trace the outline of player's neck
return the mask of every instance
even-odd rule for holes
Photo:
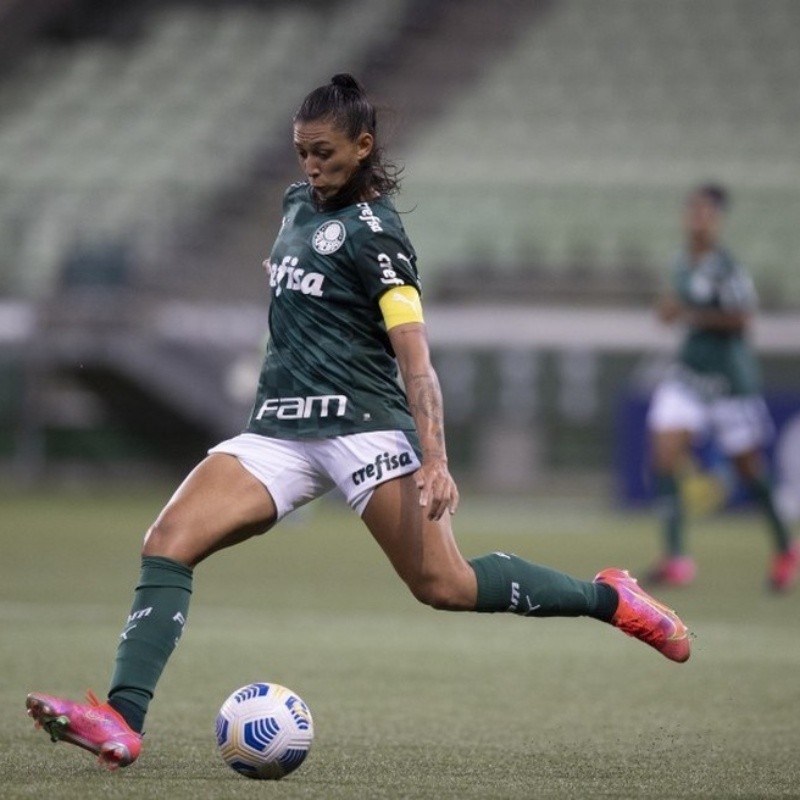
[[[321,198],[312,188],[312,197],[317,210],[323,212],[337,211],[345,207],[361,202],[368,202],[375,199],[379,194],[371,182],[371,171],[365,170],[357,170],[345,184],[341,187],[337,193],[329,197]]]
[[[689,238],[687,249],[692,260],[696,261],[715,250],[718,242],[704,238]]]

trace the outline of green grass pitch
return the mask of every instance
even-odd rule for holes
[[[76,696],[89,686],[103,694],[136,574],[140,536],[169,492],[158,488],[129,494],[73,492],[4,494],[0,499],[3,532],[0,542],[0,798],[20,798],[325,798],[740,798],[800,796],[800,593],[774,598],[763,587],[769,545],[760,519],[745,515],[699,521],[691,533],[701,569],[696,587],[661,595],[678,609],[696,635],[692,660],[680,667],[613,629],[589,620],[531,620],[501,615],[452,615],[420,607],[403,588],[358,520],[335,502],[326,502],[265,536],[215,556],[198,570],[186,634],[166,671],[151,710],[143,755],[135,765],[112,776],[99,770],[90,754],[35,732],[24,712],[24,694],[33,689]],[[639,569],[651,559],[655,544],[655,520],[646,515],[624,515],[581,501],[466,500],[456,519],[457,535],[467,557],[502,548],[588,578],[605,565]],[[216,751],[212,727],[218,707],[232,690],[255,679],[281,682],[298,692],[312,708],[317,740],[300,770],[279,783],[256,783],[240,777],[223,764]]]

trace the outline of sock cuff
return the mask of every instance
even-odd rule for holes
[[[108,704],[122,716],[131,729],[138,733],[142,733],[146,714],[147,706],[152,697],[152,693],[146,693],[135,689],[131,690],[123,687],[114,693],[110,693],[108,699]],[[143,703],[132,700],[127,695],[129,694],[135,697],[138,694],[148,695]]]
[[[468,562],[475,572],[477,581],[477,598],[475,612],[487,612],[506,611],[509,605],[508,584],[502,562],[506,556],[494,553],[469,560]]]
[[[765,477],[755,477],[747,480],[745,483],[746,488],[758,499],[759,499],[769,496],[772,490],[772,485],[771,480]]]
[[[141,574],[137,589],[147,587],[167,587],[183,589],[191,594],[192,590],[193,570],[188,566],[169,558],[157,556],[143,556],[141,563]]]
[[[593,583],[595,590],[595,601],[589,616],[605,622],[611,623],[619,605],[619,595],[616,589],[609,585],[601,582]]]
[[[670,473],[656,474],[654,478],[654,488],[657,495],[663,496],[676,495],[678,491],[678,482],[675,476]]]

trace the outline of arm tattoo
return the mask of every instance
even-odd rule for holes
[[[435,372],[410,375],[408,380],[407,393],[411,412],[417,425],[423,451],[430,456],[446,458],[445,449],[443,406],[440,387]]]

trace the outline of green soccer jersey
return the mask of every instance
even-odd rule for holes
[[[415,254],[396,211],[389,199],[381,198],[329,212],[316,211],[307,182],[291,185],[285,194],[283,223],[267,263],[271,293],[269,316],[269,339],[256,399],[246,430],[253,433],[287,439],[323,438],[375,430],[416,430],[403,391],[398,382],[398,371],[379,305],[380,296],[395,286],[410,285],[420,289]]]
[[[687,380],[693,381],[703,393],[711,396],[756,394],[760,391],[758,367],[754,353],[743,332],[711,330],[698,327],[690,327],[679,351],[678,361]],[[750,277],[725,249],[717,248],[694,263],[686,251],[677,256],[672,273],[673,288],[684,304],[697,309],[717,309],[725,311],[741,311],[752,310],[756,303],[755,291]]]

